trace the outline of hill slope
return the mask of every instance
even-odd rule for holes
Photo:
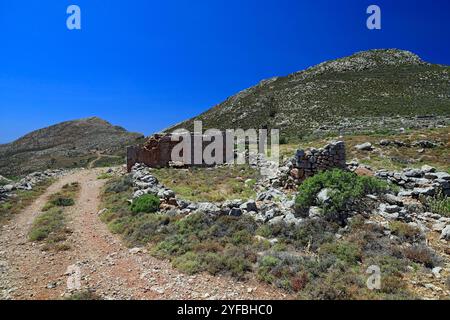
[[[97,158],[98,153],[113,155],[124,155],[125,146],[136,143],[143,135],[138,133],[131,133],[122,128],[111,124],[99,118],[89,118],[65,122],[32,132],[11,143],[0,145],[0,174],[10,176],[17,175],[42,169],[83,166],[93,159]]]
[[[319,133],[359,131],[403,127],[428,126],[438,123],[446,125],[450,122],[450,67],[430,64],[423,61],[416,55],[407,51],[391,49],[365,51],[344,58],[326,62],[305,70],[283,77],[273,78],[261,82],[257,85],[241,92],[195,118],[184,122],[168,129],[185,128],[192,130],[193,120],[202,120],[204,128],[216,128],[220,129],[235,128],[280,128],[282,136],[296,137],[313,132]],[[438,117],[433,119],[429,115]],[[421,119],[415,117],[427,117]]]

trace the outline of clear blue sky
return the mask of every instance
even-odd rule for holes
[[[91,116],[98,116],[130,130],[150,134],[182,120],[198,114],[239,91],[269,77],[288,74],[318,63],[371,48],[398,48],[411,50],[431,62],[450,65],[450,2],[446,0],[343,0],[339,1],[311,0],[125,0],[26,0],[0,0],[0,143],[8,142],[32,130],[67,120]],[[382,31],[369,31],[366,27],[366,7],[371,4],[378,4],[382,10]],[[66,27],[66,8],[72,4],[80,5],[82,12],[82,31],[69,31]]]

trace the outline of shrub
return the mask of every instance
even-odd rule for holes
[[[160,202],[159,198],[155,196],[150,194],[146,194],[134,200],[131,206],[131,211],[135,213],[153,213],[159,210]]]
[[[108,181],[105,191],[107,193],[121,193],[130,190],[133,185],[133,180],[131,175],[125,175],[125,176]]]
[[[325,214],[332,214],[338,212],[345,211],[346,207],[350,204],[368,194],[375,194],[388,191],[393,188],[388,183],[377,178],[364,176],[362,177],[350,172],[335,169],[335,170],[321,172],[312,177],[306,179],[298,189],[299,193],[296,199],[296,209],[303,212],[314,205],[321,206]],[[330,197],[330,201],[326,203],[319,203],[316,198],[318,193],[324,188],[328,188],[332,190]]]
[[[51,201],[51,204],[55,206],[62,207],[73,206],[75,203],[73,199],[72,198],[58,197],[57,198]]]
[[[187,252],[187,253],[181,256],[174,259],[173,263],[174,267],[175,267],[188,274],[194,274],[202,270],[202,266],[201,261],[199,255],[193,252]]]
[[[409,225],[409,224],[399,221],[393,221],[389,223],[390,230],[391,230],[393,234],[399,237],[401,241],[405,241],[414,242],[422,238],[422,237],[421,233],[419,229]]]
[[[441,191],[439,194],[433,197],[430,197],[422,198],[422,202],[423,202],[427,210],[428,210],[434,213],[439,214],[443,216],[450,217],[450,197],[444,196]]]
[[[320,255],[332,255],[339,259],[347,264],[354,265],[361,261],[362,255],[359,248],[355,244],[347,242],[340,242],[336,243],[328,243],[323,245],[320,249]]]
[[[415,245],[404,249],[404,253],[405,257],[417,263],[423,264],[426,268],[433,268],[438,265],[439,265],[440,261],[439,257],[431,249],[424,245]]]

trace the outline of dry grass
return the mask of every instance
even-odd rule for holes
[[[380,134],[358,135],[344,136],[343,138],[335,137],[305,141],[298,144],[289,144],[280,146],[280,152],[283,157],[288,158],[293,156],[299,147],[304,148],[314,147],[318,148],[322,147],[332,140],[342,140],[346,142],[347,159],[350,160],[356,158],[362,163],[370,165],[375,169],[382,169],[396,170],[407,167],[420,167],[425,164],[434,166],[440,170],[446,171],[450,170],[450,126],[443,128],[418,130],[406,132],[402,134],[384,133]],[[420,147],[380,147],[379,142],[384,139],[393,140],[399,140],[405,142],[411,142],[421,140],[429,140],[442,143],[443,144],[435,148],[425,149],[419,154]],[[372,152],[362,151],[358,151],[353,147],[364,142],[369,142],[373,144],[376,150]]]
[[[210,201],[215,202],[230,199],[247,199],[254,196],[253,186],[260,173],[248,166],[233,166],[235,167],[205,168],[175,169],[168,168],[155,170],[151,171],[160,181],[164,185],[171,189],[182,198],[193,201]]]

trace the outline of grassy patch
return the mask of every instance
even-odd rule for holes
[[[429,211],[439,214],[443,216],[450,217],[450,198],[445,196],[441,193],[433,197],[426,197],[422,199],[421,199],[424,204]]]
[[[97,178],[99,180],[104,180],[111,179],[112,177],[112,175],[108,173],[104,173],[100,174]]]
[[[50,196],[49,200],[47,202],[41,211],[47,211],[53,208],[58,207],[66,207],[73,206],[75,203],[74,198],[80,190],[80,185],[76,182],[64,185],[60,191]]]
[[[204,201],[217,202],[229,199],[248,199],[254,197],[255,193],[251,181],[255,181],[259,176],[259,172],[247,166],[243,166],[221,167],[212,169],[210,168],[193,168],[182,170],[169,168],[154,170],[152,172],[161,182],[182,198],[193,201]]]
[[[79,183],[75,182],[76,183],[67,184],[62,187],[61,191],[50,196],[49,200],[42,209],[43,212],[35,219],[28,235],[30,241],[44,242],[45,244],[42,250],[49,251],[65,251],[70,249],[70,246],[65,242],[71,231],[66,225],[66,217],[64,213],[64,208],[75,204],[73,198],[75,198],[80,189]]]
[[[27,191],[21,190],[15,191],[16,197],[10,198],[4,203],[0,204],[0,226],[13,216],[14,214],[18,214],[18,213],[30,205],[35,200],[44,193],[47,189],[54,181],[52,178],[34,186],[33,190]]]

